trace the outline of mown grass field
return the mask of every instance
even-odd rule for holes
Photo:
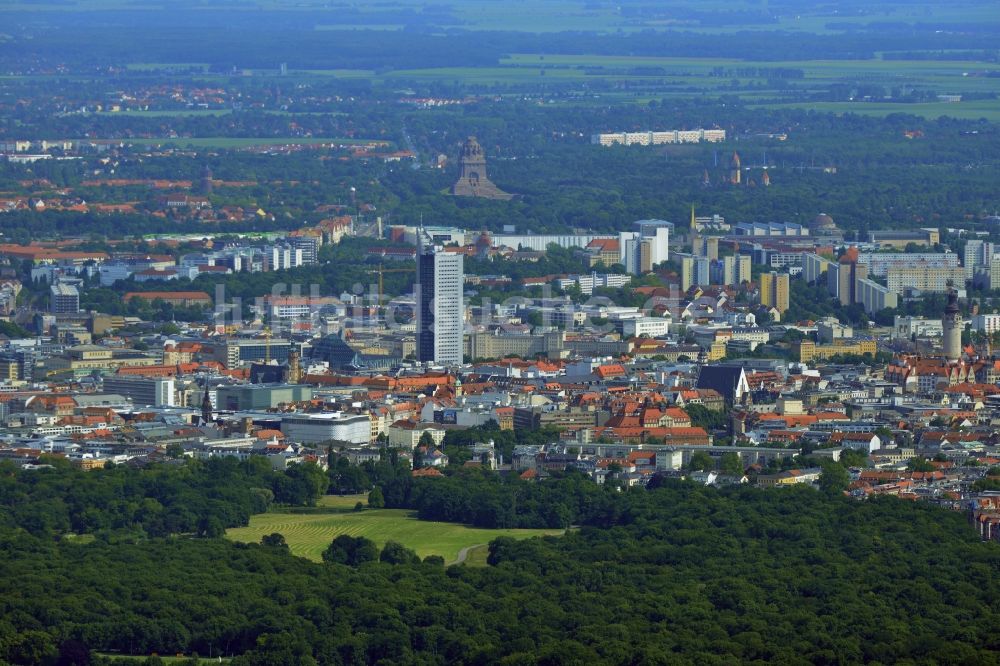
[[[448,523],[418,521],[409,511],[389,509],[354,511],[353,507],[359,501],[364,502],[364,497],[326,497],[316,509],[261,514],[252,517],[249,526],[227,530],[226,537],[237,542],[259,542],[262,536],[276,532],[284,535],[292,554],[321,562],[321,554],[335,537],[341,534],[366,537],[376,542],[380,547],[388,540],[396,541],[412,549],[421,557],[440,555],[449,563],[455,562],[463,548],[478,546],[483,547],[470,549],[467,562],[473,565],[485,565],[487,552],[486,545],[495,538],[506,536],[520,539],[546,535],[559,535],[563,530],[521,529],[489,530]]]

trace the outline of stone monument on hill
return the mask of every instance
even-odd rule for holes
[[[464,196],[479,197],[498,200],[510,200],[514,195],[502,191],[487,177],[485,156],[482,148],[474,136],[470,136],[465,142],[459,159],[460,169],[459,178],[450,191],[455,196]]]

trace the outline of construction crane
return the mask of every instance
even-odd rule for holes
[[[383,264],[379,264],[378,268],[365,271],[368,273],[376,273],[378,276],[378,305],[382,305],[384,294],[384,273],[407,273],[415,271],[411,268],[384,269]]]

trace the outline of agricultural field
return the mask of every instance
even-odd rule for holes
[[[674,29],[720,34],[743,30],[749,25],[757,29],[828,34],[850,29],[862,29],[873,23],[982,22],[996,19],[990,6],[964,2],[929,4],[888,1],[865,9],[849,8],[842,10],[822,4],[812,8],[806,5],[773,6],[753,0],[707,0],[664,3],[651,0],[624,5],[583,0],[510,0],[506,2],[491,0],[469,0],[452,4],[435,4],[425,0],[398,0],[394,2],[349,5],[312,0],[290,3],[279,0],[258,0],[240,5],[208,0],[199,3],[177,2],[174,9],[182,10],[194,7],[201,11],[272,12],[293,12],[314,17],[313,30],[344,30],[357,29],[395,31],[411,26],[435,26],[460,30],[517,31],[540,34],[567,31],[611,33]],[[21,12],[84,12],[136,10],[155,11],[163,6],[157,2],[118,0],[88,0],[84,2],[37,1],[8,3],[6,10]],[[722,15],[739,12],[748,24],[731,20],[715,21],[710,14]]]
[[[940,92],[996,92],[996,79],[983,75],[1000,71],[1000,63],[963,60],[829,60],[757,61],[728,58],[687,58],[631,56],[513,54],[499,61],[502,66],[530,71],[537,76],[540,69],[548,68],[547,76],[557,76],[565,78],[586,77],[623,77],[635,79],[668,77],[670,81],[694,85],[718,86],[729,83],[731,79],[712,75],[716,70],[758,70],[762,72],[779,69],[803,70],[803,79],[788,79],[787,83],[824,84],[861,80],[891,85],[919,82],[922,87],[941,88]],[[766,75],[738,74],[734,77],[743,82],[766,82]],[[393,76],[403,76],[405,72],[396,72]]]
[[[771,104],[751,104],[752,108],[793,108],[836,113],[850,113],[880,117],[896,113],[905,113],[930,119],[949,117],[967,120],[985,119],[992,122],[1000,122],[1000,100],[975,100],[954,103],[944,102],[912,103],[844,102],[798,102]]]
[[[731,58],[663,57],[647,56],[531,54],[527,53],[517,53],[501,59],[500,64],[522,66],[626,67],[654,67],[675,68],[677,73],[707,74],[713,68],[719,67],[804,68],[807,75],[843,76],[861,72],[882,72],[922,76],[957,73],[979,70],[1000,71],[1000,63],[964,60],[906,60],[876,59],[850,60],[793,60],[756,61]]]
[[[963,119],[1000,118],[1000,100],[982,97],[994,94],[1000,63],[962,60],[812,60],[763,62],[728,58],[685,58],[630,56],[513,54],[501,59],[496,66],[404,69],[371,76],[373,83],[445,84],[454,86],[577,89],[606,101],[619,98],[623,103],[641,103],[648,99],[705,97],[737,97],[760,108],[799,108],[880,115],[901,112],[928,117],[949,116]],[[860,94],[891,95],[923,94],[921,101],[850,102],[828,100],[831,89],[852,90]],[[934,101],[935,94],[979,96],[957,103]],[[774,73],[783,70],[787,75],[775,80]],[[788,72],[801,72],[801,76],[788,76]]]
[[[413,550],[421,557],[440,554],[449,564],[461,560],[473,564],[484,565],[487,552],[486,546],[491,540],[504,536],[521,539],[547,535],[559,535],[563,530],[523,529],[507,529],[495,530],[475,528],[451,523],[442,523],[417,520],[409,511],[385,509],[353,511],[358,500],[364,502],[364,496],[347,497],[328,497],[315,509],[298,512],[276,512],[261,514],[251,517],[249,526],[227,530],[226,536],[233,541],[258,543],[262,536],[276,532],[284,536],[293,554],[320,562],[322,553],[334,538],[341,534],[366,537],[376,542],[380,547],[390,540],[396,541]]]
[[[448,6],[433,22],[453,29],[472,30],[500,30],[542,34],[569,31],[600,33],[628,33],[643,30],[663,30],[678,29],[708,34],[723,34],[745,30],[749,26],[759,30],[774,30],[820,34],[834,34],[849,29],[863,29],[872,23],[959,22],[996,20],[988,8],[960,3],[940,4],[932,8],[897,2],[882,3],[870,11],[842,12],[822,6],[811,8],[807,6],[772,8],[750,0],[731,2],[716,0],[671,3],[637,2],[627,7],[614,3],[599,3],[582,0],[511,0],[503,3],[490,0],[468,0]],[[368,9],[361,15],[369,17],[369,23],[341,22],[332,16],[316,25],[316,29],[327,30],[365,29],[398,30],[406,26],[380,20],[381,10],[376,6]],[[750,24],[704,21],[708,13],[721,13],[743,12]],[[420,12],[428,5],[424,0],[404,0],[393,4]],[[261,2],[263,8],[271,3]]]

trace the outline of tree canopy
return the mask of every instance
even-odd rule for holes
[[[884,498],[858,503],[800,487],[774,491],[735,486],[722,490],[667,481],[654,491],[596,489],[580,500],[593,508],[566,536],[516,541],[500,538],[491,543],[487,567],[441,567],[440,561],[418,562],[405,548],[387,545],[380,555],[372,542],[344,535],[331,544],[325,564],[314,564],[273,547],[211,539],[158,538],[130,543],[59,541],[10,528],[0,529],[0,608],[0,659],[19,664],[47,664],[65,640],[77,641],[90,650],[136,654],[196,652],[205,658],[233,654],[236,666],[297,663],[511,663],[576,660],[582,663],[640,663],[674,654],[679,663],[745,662],[778,663],[996,663],[1000,647],[997,635],[1000,551],[995,544],[981,543],[961,515],[926,504]],[[555,483],[560,500],[570,507],[580,485]]]

